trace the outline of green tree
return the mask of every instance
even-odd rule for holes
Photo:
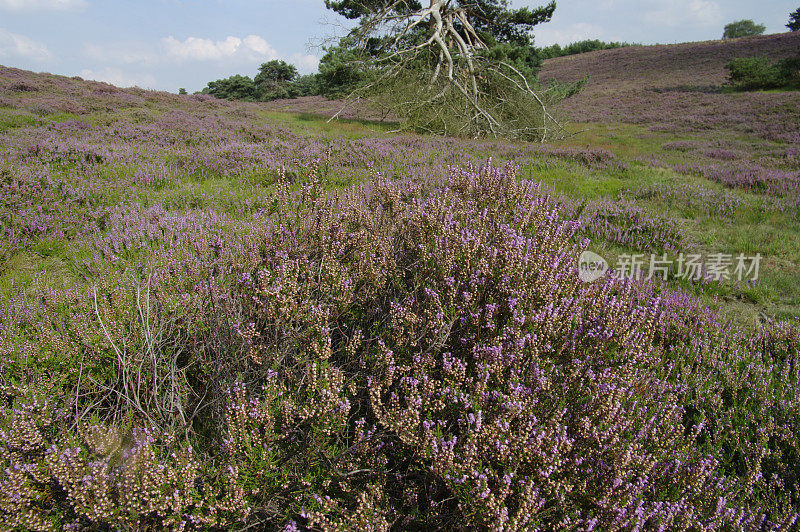
[[[800,31],[800,8],[799,8],[790,14],[789,23],[785,26],[792,31]]]
[[[333,98],[340,97],[351,93],[375,78],[367,65],[368,54],[345,38],[338,45],[326,49],[325,55],[321,58],[317,77],[320,93]]]
[[[178,93],[180,95],[186,95],[188,94],[186,89],[184,88],[179,88]]]
[[[209,94],[221,99],[236,100],[255,100],[257,95],[256,86],[253,80],[249,76],[233,75],[228,78],[216,80],[208,83],[206,87],[201,92],[204,94]]]
[[[417,0],[326,0],[326,6],[349,19],[359,19],[360,27],[355,33],[367,33],[364,29],[377,30],[377,26],[385,22],[393,23],[400,19],[413,20],[426,11],[441,14],[446,12],[463,14],[463,21],[456,20],[454,25],[469,25],[476,35],[488,49],[505,44],[502,51],[509,51],[515,48],[513,54],[517,60],[524,57],[525,69],[533,73],[540,65],[538,55],[532,51],[524,51],[533,46],[532,30],[534,26],[547,22],[551,19],[556,8],[556,2],[552,1],[547,5],[536,8],[523,7],[514,9],[510,8],[508,0],[456,0],[450,1],[434,0],[430,1],[430,8],[426,8]],[[370,43],[364,43],[370,54],[374,55],[383,51],[391,39],[378,39],[373,37]],[[421,24],[412,28],[408,38],[412,41],[425,33],[425,29]],[[389,37],[397,36],[397,32],[390,31]]]
[[[294,81],[298,74],[296,67],[281,60],[272,60],[260,65],[259,71],[254,80],[256,84],[269,83],[285,83]]]
[[[753,21],[748,19],[728,23],[724,28],[723,39],[729,39],[763,34],[766,28],[764,24],[757,24]]]
[[[320,93],[320,86],[316,75],[312,74],[308,74],[299,77],[291,84],[291,88],[297,97],[316,95]]]
[[[254,80],[258,100],[263,101],[294,97],[294,93],[291,86],[292,82],[297,78],[298,73],[296,67],[281,60],[273,60],[264,63],[259,67],[259,71]]]

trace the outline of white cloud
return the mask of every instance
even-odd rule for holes
[[[254,34],[243,38],[229,36],[225,40],[217,41],[195,37],[190,37],[183,41],[179,41],[172,36],[162,39],[167,55],[175,60],[184,61],[212,61],[227,60],[256,61],[260,60],[267,61],[280,58],[278,52],[264,39]]]
[[[207,63],[202,67],[211,69],[224,68],[219,73],[234,71],[254,76],[259,64],[276,59],[282,59],[296,66],[301,74],[313,73],[318,69],[319,58],[310,54],[297,53],[286,56],[281,54],[264,39],[254,34],[243,37],[230,36],[220,41],[196,37],[190,37],[181,41],[171,35],[154,43],[122,41],[102,44],[88,43],[83,45],[83,54],[89,68],[99,65],[106,67],[95,71],[88,69],[85,77],[123,86],[130,85],[151,86],[155,81],[152,76],[139,76],[128,74],[131,70],[136,71],[171,68],[199,68],[197,63]]]
[[[536,28],[534,32],[535,42],[536,46],[548,46],[556,43],[563,45],[579,41],[590,39],[596,39],[602,37],[604,31],[602,27],[593,24],[581,22],[571,24],[559,29],[546,25],[541,26]]]
[[[310,54],[294,54],[286,60],[297,67],[299,72],[303,74],[314,72],[317,70],[320,61],[318,57]]]
[[[87,0],[0,0],[0,10],[15,11],[79,11],[85,9],[88,5]]]
[[[654,25],[664,25],[672,27],[676,27],[685,25],[692,26],[710,27],[719,25],[722,21],[722,9],[717,2],[709,0],[659,0],[658,8],[644,13],[643,18],[646,23]]]
[[[23,58],[38,61],[44,61],[50,58],[51,54],[46,45],[23,35],[12,33],[0,28],[0,57],[7,58]]]
[[[102,63],[125,64],[137,64],[150,65],[158,62],[164,55],[152,46],[146,45],[139,43],[110,43],[102,45],[92,44],[84,44],[84,55],[88,58]]]
[[[137,86],[143,88],[151,88],[156,85],[156,81],[153,75],[147,74],[134,74],[125,72],[118,68],[112,67],[106,67],[98,71],[88,69],[84,69],[80,71],[79,75],[85,79],[105,82],[120,87],[128,87]]]

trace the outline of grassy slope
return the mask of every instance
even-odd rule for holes
[[[0,67],[0,326],[0,353],[13,364],[12,376],[44,375],[42,389],[63,387],[69,396],[108,397],[89,378],[121,388],[106,338],[124,347],[136,334],[138,295],[131,276],[143,276],[138,264],[150,262],[162,284],[164,305],[193,335],[174,350],[192,355],[186,363],[201,384],[186,389],[206,400],[205,388],[225,384],[204,347],[220,341],[219,322],[195,320],[196,312],[226,288],[216,266],[234,261],[238,272],[263,259],[259,239],[269,231],[276,198],[276,177],[284,166],[292,188],[299,190],[318,172],[327,191],[370,180],[379,185],[376,172],[390,179],[411,178],[422,183],[441,185],[449,165],[479,164],[492,156],[496,163],[512,159],[521,166],[520,176],[539,181],[573,199],[561,198],[566,212],[583,201],[600,210],[618,199],[628,199],[651,214],[637,220],[648,230],[661,230],[664,216],[677,221],[688,240],[680,244],[683,251],[761,253],[766,257],[760,286],[709,283],[683,286],[734,319],[752,324],[762,316],[787,317],[800,315],[800,216],[787,200],[725,187],[702,176],[703,165],[742,164],[750,159],[797,173],[797,151],[781,137],[798,131],[790,108],[780,113],[785,127],[774,132],[760,126],[771,123],[749,107],[744,114],[736,102],[765,102],[774,108],[797,94],[733,95],[709,91],[729,113],[725,121],[700,124],[684,119],[702,112],[701,100],[690,99],[680,108],[669,98],[659,103],[678,119],[651,120],[637,111],[635,91],[608,97],[619,101],[618,115],[574,126],[577,134],[558,146],[391,135],[385,125],[353,120],[329,123],[309,105],[297,114],[261,106],[129,89]],[[791,442],[797,403],[791,379],[758,378],[760,368],[741,369],[717,357],[716,338],[708,362],[721,377],[706,378],[695,349],[680,333],[675,356],[692,355],[675,376],[687,375],[688,390],[719,419],[735,414],[730,433],[737,440],[732,452],[716,453],[738,474],[740,457],[761,451],[740,427],[775,427]],[[334,469],[328,456],[343,456],[342,446],[314,447],[317,438],[300,437],[301,450],[288,455],[256,452],[242,461],[242,484],[256,492],[282,485],[276,498],[264,492],[264,510],[272,515],[274,499],[294,514],[305,504],[306,492],[318,494],[333,470],[365,472],[362,466]],[[204,489],[215,479],[219,437],[229,425],[215,422],[208,408],[191,439],[211,472],[203,478]],[[613,261],[619,253],[643,250],[593,235],[591,247]],[[589,387],[579,388],[581,397],[563,396],[559,399],[582,407]],[[113,337],[99,334],[93,315],[111,325]],[[161,364],[153,362],[153,390],[161,390]],[[707,342],[709,332],[697,333],[694,322],[685,337]],[[223,404],[225,395],[211,393],[203,407]],[[792,466],[797,447],[788,446],[782,462]],[[625,231],[638,221],[611,221],[612,228]],[[90,353],[92,372],[83,373],[85,353]],[[110,426],[133,424],[127,419],[114,419]],[[33,499],[50,505],[48,492]],[[134,344],[130,358],[141,367]],[[100,293],[92,306],[91,286]],[[740,122],[729,120],[738,111]],[[115,415],[126,410],[107,408]],[[752,471],[762,473],[760,461]]]
[[[784,100],[800,100],[799,93],[741,95],[724,93],[720,88],[723,63],[733,56],[765,53],[778,57],[786,56],[800,41],[799,35],[786,34],[730,41],[617,49],[548,60],[542,74],[570,80],[587,71],[592,77],[585,91],[564,108],[594,119],[593,123],[572,123],[576,134],[564,143],[579,148],[603,148],[615,153],[624,168],[615,166],[600,168],[566,156],[532,155],[524,144],[512,147],[486,143],[464,143],[464,150],[477,156],[520,161],[524,176],[541,181],[576,200],[631,199],[652,213],[677,220],[689,238],[685,253],[763,254],[762,281],[754,287],[734,284],[683,285],[732,317],[751,323],[763,318],[800,316],[800,229],[796,208],[774,208],[772,198],[740,190],[731,190],[702,177],[702,173],[681,168],[718,164],[718,150],[736,155],[731,164],[756,158],[796,171],[798,162],[787,159],[787,144],[779,139],[767,139],[757,125],[770,117],[747,109],[741,121],[751,123],[750,131],[724,120],[700,127],[681,119],[704,113],[708,103],[691,97],[713,98],[730,113],[742,111],[736,99],[756,98],[781,108],[791,134],[791,109],[782,108]],[[70,80],[65,86],[63,78],[5,69],[8,86],[18,79],[37,85],[35,91],[5,90],[0,96],[0,127],[4,130],[23,130],[26,126],[81,117],[98,123],[144,120],[147,114],[157,115],[177,110],[196,113],[206,103],[137,89],[120,90],[105,84]],[[264,105],[220,102],[220,113],[248,124],[265,119],[302,137],[359,139],[385,135],[388,127],[354,119],[330,123],[313,113],[332,114],[338,103],[314,98]],[[71,249],[47,239],[34,248],[7,258],[2,269],[2,284],[8,287],[18,275],[31,280],[43,268],[68,271]],[[593,247],[613,263],[621,253],[641,251],[594,237]],[[213,183],[216,195],[242,195],[243,184],[232,178]],[[590,109],[605,98],[617,101],[618,111],[612,116],[592,116]],[[672,115],[662,120],[650,120],[640,107],[642,91],[653,107]],[[157,193],[160,199],[179,204],[187,189],[181,186]],[[103,109],[105,98],[125,100],[124,108],[110,112]],[[718,212],[717,203],[741,203],[733,212]],[[712,199],[696,201],[688,190],[698,190]],[[352,176],[339,175],[332,181],[339,185],[350,183]],[[636,193],[647,186],[661,190],[660,194]],[[684,141],[689,148],[669,149],[673,141]],[[675,106],[676,98],[686,100],[683,108]],[[431,164],[444,157],[431,154]]]
[[[584,92],[562,104],[562,112],[574,120],[575,135],[568,143],[606,148],[621,156],[659,169],[658,181],[666,192],[677,183],[692,183],[724,191],[699,175],[706,168],[725,163],[744,173],[747,163],[755,163],[768,168],[781,168],[798,175],[798,160],[790,147],[800,130],[800,92],[729,93],[724,87],[726,76],[725,64],[734,57],[765,56],[775,60],[790,56],[800,48],[800,34],[794,32],[732,40],[622,48],[546,60],[540,76],[545,80],[574,81],[588,75],[590,80]],[[736,316],[749,320],[757,316],[797,316],[800,305],[800,228],[797,209],[784,213],[770,213],[763,210],[764,196],[737,191],[725,192],[739,196],[745,204],[730,216],[700,216],[684,211],[664,194],[641,201],[651,209],[681,220],[696,240],[696,252],[761,253],[765,258],[762,285],[756,290],[713,290],[709,300]],[[607,183],[609,196],[620,188],[617,183]],[[641,179],[653,172],[641,166]],[[567,190],[579,188],[567,183],[560,185]],[[797,205],[797,196],[784,199]]]

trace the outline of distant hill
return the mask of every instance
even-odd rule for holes
[[[588,75],[590,80],[582,93],[560,104],[562,114],[576,122],[623,122],[649,125],[654,129],[678,131],[721,129],[750,133],[766,139],[800,144],[800,92],[775,92],[729,93],[724,90],[727,74],[725,64],[735,57],[764,56],[777,60],[796,54],[800,45],[800,31],[780,34],[726,40],[666,45],[638,46],[592,52],[546,60],[539,76],[545,82],[554,79],[565,82],[576,81]]]
[[[591,81],[583,94],[590,95],[607,92],[617,92],[628,89],[659,88],[692,88],[696,90],[716,90],[726,82],[727,72],[724,65],[736,57],[765,56],[775,60],[782,59],[797,53],[800,46],[800,31],[778,34],[734,39],[664,45],[636,46],[597,51],[555,58],[546,60],[540,73],[540,78],[546,81],[554,78],[563,81],[576,81],[589,74]]]

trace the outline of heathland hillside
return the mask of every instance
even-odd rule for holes
[[[385,123],[323,119],[312,112],[337,106],[320,98],[265,105],[143,90],[0,67],[0,528],[15,530],[507,530],[794,530],[800,501],[800,173],[798,92],[737,94],[720,91],[722,59],[779,41],[789,50],[795,36],[631,49],[549,61],[544,74],[593,75],[585,91],[561,107],[573,120],[570,139],[552,144],[394,134]]]
[[[789,33],[719,41],[649,46],[639,46],[599,51],[552,59],[545,62],[540,76],[544,80],[574,81],[590,76],[583,92],[563,103],[562,110],[572,120],[580,122],[621,122],[643,124],[657,124],[676,131],[715,128],[753,132],[762,137],[800,143],[800,92],[730,94],[724,90],[727,74],[725,66],[732,58],[764,56],[777,60],[796,54],[800,48],[800,35],[797,31]]]
[[[765,56],[774,60],[782,59],[797,53],[800,43],[800,34],[793,32],[735,39],[661,45],[635,46],[590,52],[545,60],[540,76],[543,80],[556,79],[563,81],[576,81],[588,75],[591,80],[583,94],[591,95],[635,89],[687,89],[717,91],[727,80],[725,64],[735,57]]]

